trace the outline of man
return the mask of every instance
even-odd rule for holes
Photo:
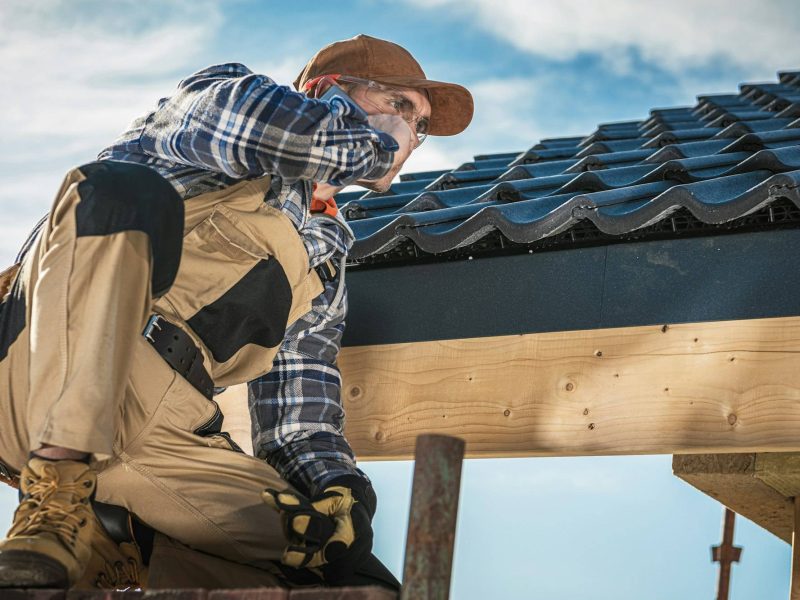
[[[0,455],[5,475],[20,482],[21,502],[6,540],[0,542],[0,587],[139,584],[154,529],[163,552],[186,550],[273,574],[277,583],[351,583],[370,563],[375,495],[344,437],[339,374],[335,364],[345,318],[344,258],[353,238],[331,199],[340,188],[353,182],[383,191],[427,134],[450,135],[463,131],[472,117],[470,93],[458,85],[429,81],[410,53],[395,44],[363,35],[322,48],[295,81],[299,94],[237,64],[215,66],[190,76],[100,155],[100,161],[75,169],[68,176],[45,223],[26,246],[19,268],[8,274],[9,291],[0,310]],[[214,389],[248,381],[255,458],[242,454],[221,429],[222,416],[213,398]],[[350,93],[352,100],[335,93],[317,101],[335,82]]]

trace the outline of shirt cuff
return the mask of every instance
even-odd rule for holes
[[[379,130],[375,130],[378,135],[379,145],[381,149],[391,152],[395,152],[399,149],[399,145],[397,141],[391,135]]]
[[[376,161],[371,171],[366,174],[363,179],[375,181],[386,175],[392,169],[394,162],[394,154],[398,147],[396,142],[393,137],[383,132],[375,130],[379,138],[379,142],[375,145],[376,155]],[[387,144],[389,140],[394,145],[393,149],[388,149],[382,139],[383,137],[388,138]]]

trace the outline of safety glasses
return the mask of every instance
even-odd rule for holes
[[[326,83],[333,84],[343,82],[358,85],[363,90],[362,99],[379,113],[399,116],[406,121],[415,133],[418,139],[417,147],[427,138],[430,124],[429,119],[417,112],[414,104],[406,95],[404,90],[370,80],[344,75],[324,75],[313,79],[307,82],[305,87],[306,91],[310,91],[320,83]]]

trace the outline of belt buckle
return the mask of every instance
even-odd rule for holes
[[[143,336],[151,342],[156,343],[151,334],[154,329],[162,330],[161,326],[157,323],[164,318],[160,314],[155,314],[151,316],[146,325],[143,332]]]
[[[322,282],[326,282],[333,281],[336,277],[337,273],[337,269],[334,265],[332,260],[327,260],[320,264],[315,269],[320,278]]]

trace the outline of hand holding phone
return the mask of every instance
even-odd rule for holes
[[[355,113],[360,119],[365,120],[367,119],[367,115],[359,105],[346,93],[339,86],[332,84],[319,99],[324,101],[331,102],[334,98],[338,98],[354,108],[355,109]]]

